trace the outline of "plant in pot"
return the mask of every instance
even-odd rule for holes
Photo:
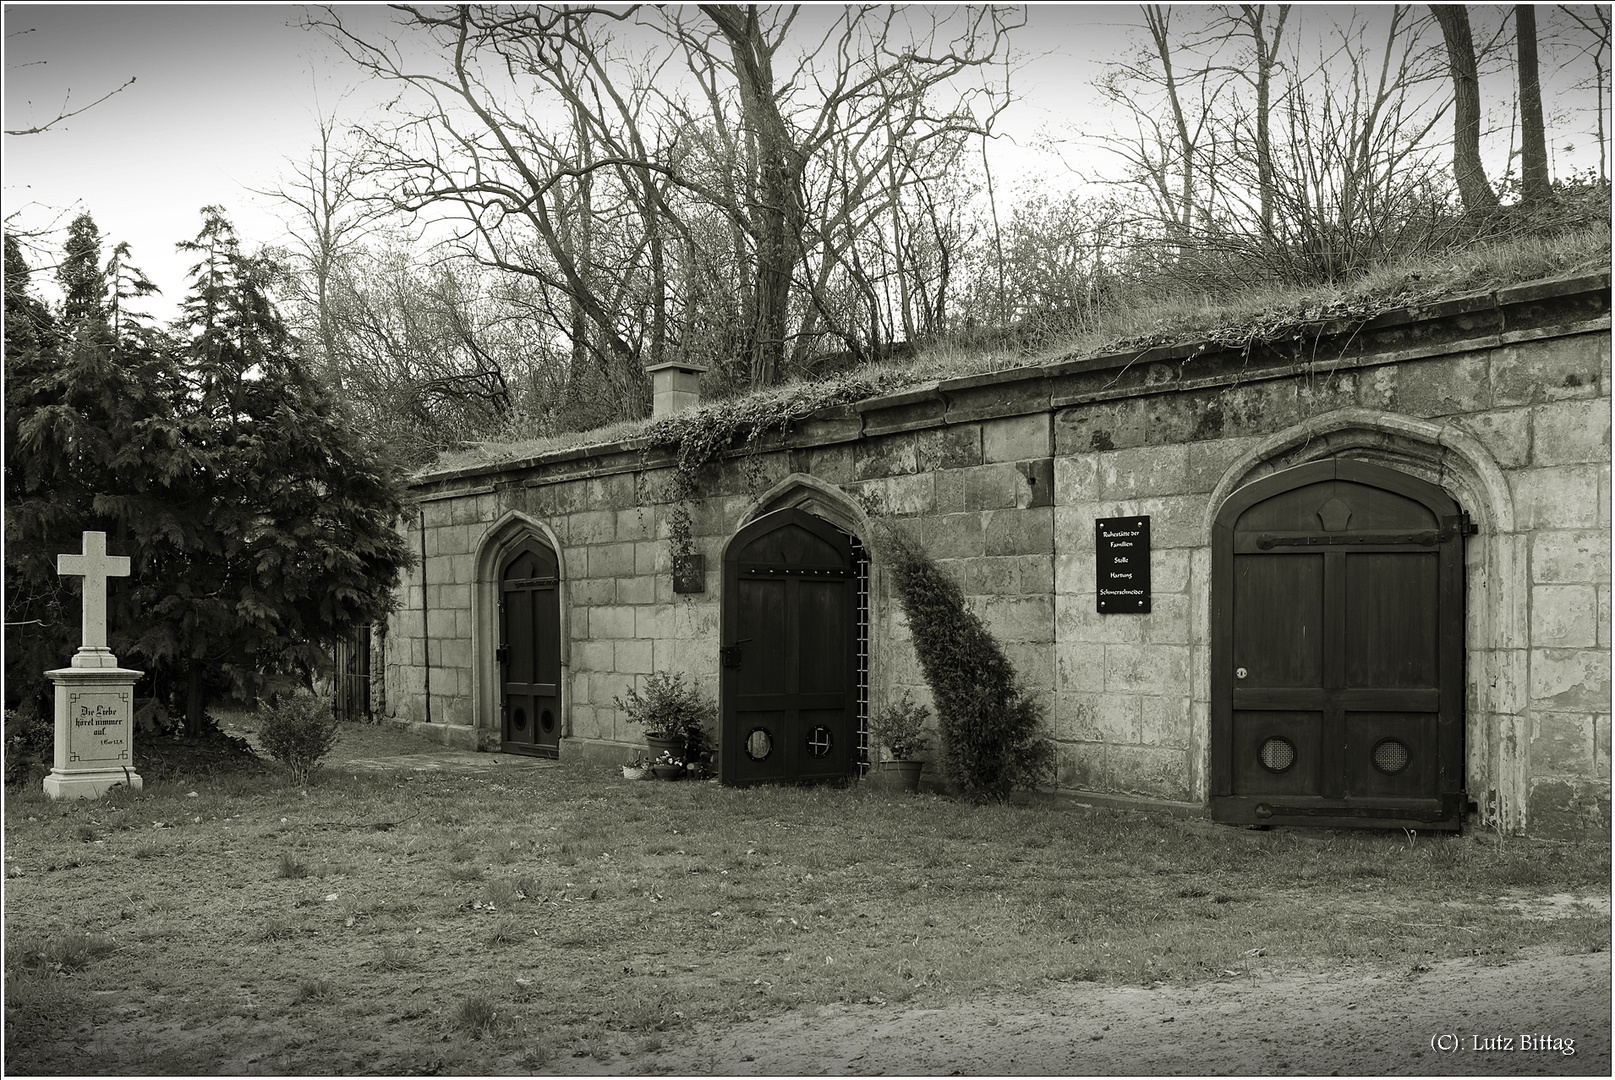
[[[695,687],[686,683],[682,673],[657,672],[646,677],[642,687],[630,689],[627,694],[613,698],[613,705],[624,713],[627,721],[643,728],[651,756],[667,753],[682,760],[692,759],[702,753],[709,728],[715,726],[715,708],[701,696]]]
[[[663,751],[652,763],[650,767],[652,772],[658,779],[669,780],[682,779],[687,770],[685,761],[671,751]]]
[[[931,712],[927,706],[915,704],[906,689],[899,700],[889,704],[870,717],[869,733],[884,749],[885,755],[878,768],[888,780],[906,791],[917,791],[919,779],[925,763],[921,756],[929,749],[930,735],[925,728]]]

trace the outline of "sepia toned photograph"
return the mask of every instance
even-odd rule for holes
[[[386,5],[21,3],[4,6],[4,1073],[17,1076],[594,1075],[761,1076],[1609,1076],[1611,1071],[1611,9],[1606,5]]]

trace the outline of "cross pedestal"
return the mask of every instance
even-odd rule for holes
[[[83,640],[69,667],[46,672],[55,684],[55,754],[52,772],[44,780],[44,791],[53,798],[96,798],[119,783],[135,790],[142,787],[141,777],[133,771],[133,687],[143,672],[121,668],[106,645],[106,579],[130,574],[130,559],[106,555],[105,533],[84,532],[82,555],[58,555],[58,573],[83,577]]]

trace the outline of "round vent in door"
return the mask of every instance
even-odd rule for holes
[[[520,731],[524,731],[528,723],[524,708],[518,707],[514,709],[512,716],[512,725],[515,730]]]
[[[1295,748],[1291,742],[1283,737],[1274,736],[1269,738],[1262,744],[1259,754],[1261,764],[1268,770],[1276,773],[1285,771],[1294,763],[1296,756]]]
[[[745,749],[749,758],[754,761],[762,761],[769,757],[773,748],[773,741],[769,731],[759,727],[753,729],[748,736],[745,743]]]
[[[540,719],[540,727],[546,733],[552,732],[555,727],[555,721],[551,712],[547,709],[542,712]]]
[[[1410,760],[1410,753],[1405,744],[1393,738],[1388,738],[1382,740],[1373,747],[1372,760],[1375,767],[1387,775],[1394,775],[1406,770]]]
[[[833,734],[830,728],[821,725],[814,728],[809,734],[807,744],[808,752],[814,757],[823,757],[829,754],[833,746]]]

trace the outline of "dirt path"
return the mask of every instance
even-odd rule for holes
[[[545,1071],[584,1073],[651,1073],[741,1075],[1228,1075],[1610,1075],[1611,970],[1609,953],[1574,956],[1533,955],[1502,966],[1455,960],[1399,973],[1341,973],[1319,978],[1287,977],[1148,989],[1066,984],[1032,996],[1000,996],[928,1011],[842,1005],[723,1029],[698,1030],[665,1051],[604,1063],[582,1058],[551,1061]],[[1521,1034],[1574,1042],[1574,1054],[1521,1048]],[[1485,1038],[1513,1039],[1511,1050],[1486,1050]]]

